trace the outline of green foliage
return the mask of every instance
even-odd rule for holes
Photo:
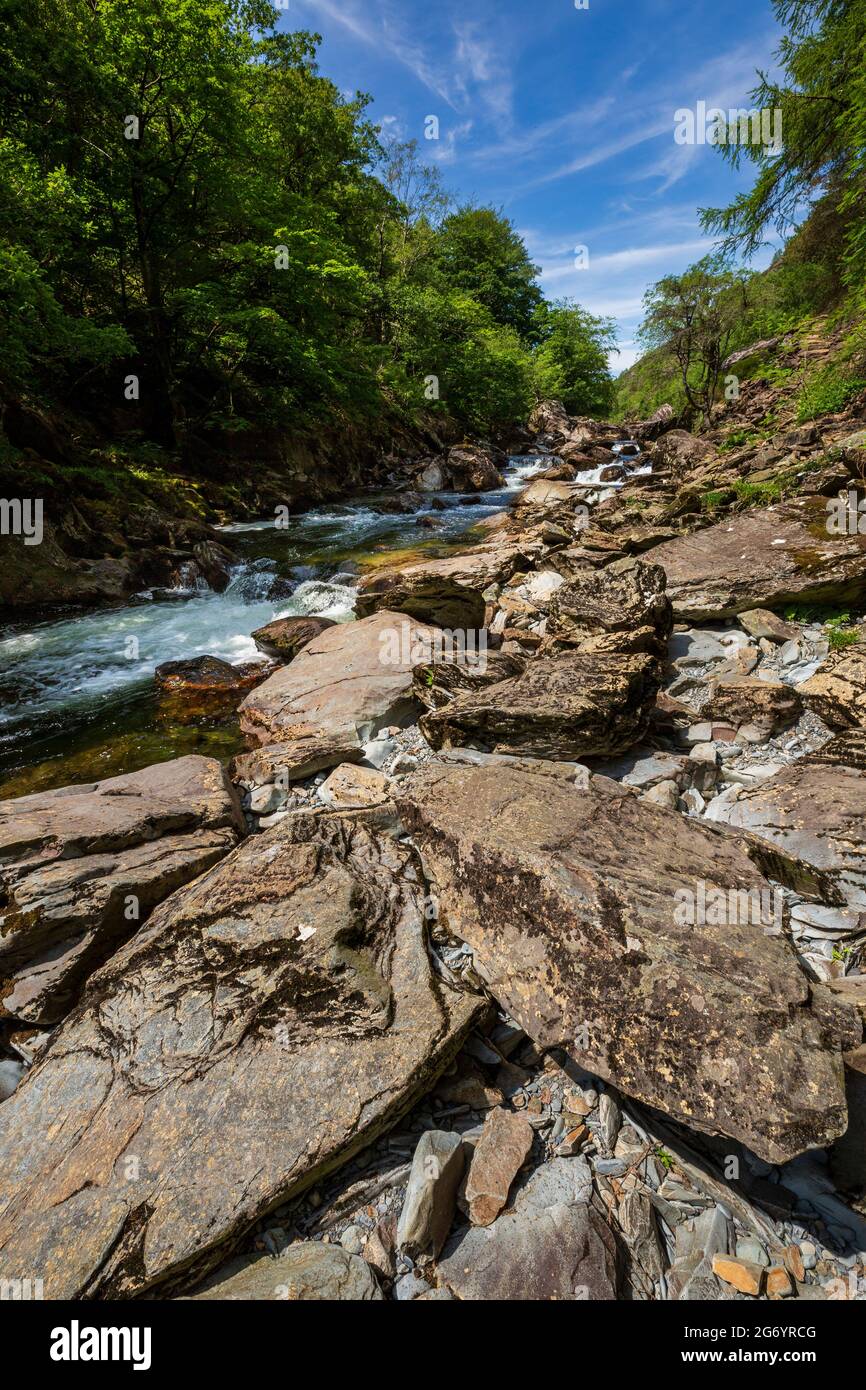
[[[797,401],[797,417],[799,421],[806,422],[825,414],[838,412],[844,409],[850,400],[866,389],[866,379],[852,376],[833,364],[816,373],[804,386]]]
[[[0,49],[0,307],[8,331],[0,348],[0,375],[7,391],[30,393],[103,416],[120,434],[195,453],[196,434],[218,428],[288,430],[335,420],[376,425],[438,413],[467,428],[495,431],[526,417],[539,373],[549,372],[557,341],[587,410],[605,401],[595,322],[575,309],[542,326],[542,295],[524,244],[507,219],[492,208],[453,207],[436,171],[420,163],[416,142],[381,144],[362,93],[348,99],[317,70],[317,35],[277,32],[278,12],[263,0],[6,0]],[[139,378],[140,398],[127,400],[123,383],[129,374]],[[537,365],[532,352],[544,333],[546,354]]]
[[[609,320],[593,316],[572,301],[563,300],[550,305],[542,305],[535,315],[535,332],[539,343],[534,356],[536,391],[539,397],[560,399],[568,412],[577,415],[606,416],[614,405],[615,389],[608,363],[608,355],[615,345],[614,324]]]
[[[825,625],[829,645],[832,650],[840,650],[859,641],[860,635],[858,628],[851,625],[850,615],[846,612],[827,619]]]

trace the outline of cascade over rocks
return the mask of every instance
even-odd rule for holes
[[[431,766],[417,773],[398,797],[399,810],[421,856],[448,931],[468,944],[492,994],[541,1047],[561,1046],[578,1065],[693,1127],[737,1138],[768,1162],[780,1162],[844,1133],[846,1120],[842,1053],[859,1033],[859,1019],[806,977],[788,941],[746,921],[716,925],[702,920],[696,905],[699,881],[711,889],[769,892],[769,885],[748,854],[749,843],[639,800],[615,782],[593,776],[587,789],[508,767]]]
[[[130,1297],[157,1289],[188,1287],[217,1264],[262,1213],[305,1187],[362,1148],[433,1084],[484,1005],[479,996],[455,992],[433,974],[426,950],[423,893],[409,850],[365,828],[333,817],[302,817],[244,842],[230,857],[157,909],[145,927],[94,976],[82,1006],[60,1028],[49,1051],[3,1105],[0,1158],[5,1191],[0,1219],[0,1279],[38,1268],[47,1298]]]

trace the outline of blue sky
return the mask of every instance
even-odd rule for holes
[[[703,102],[724,108],[746,106],[757,68],[772,71],[779,32],[768,0],[588,0],[588,8],[576,9],[575,0],[290,0],[282,25],[321,33],[320,70],[346,92],[361,90],[373,96],[370,116],[399,139],[418,138],[424,158],[441,164],[447,186],[461,199],[472,199],[501,208],[523,235],[549,298],[568,296],[616,320],[621,352],[611,360],[616,372],[640,355],[634,340],[645,288],[666,273],[680,271],[712,247],[698,226],[697,207],[723,204],[751,182],[749,168],[734,172],[711,145],[678,145],[674,140],[674,111]],[[439,119],[439,140],[425,140],[425,120],[433,114]],[[577,247],[587,247],[588,267],[575,268]]]

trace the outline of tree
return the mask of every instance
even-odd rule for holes
[[[719,147],[724,157],[736,168],[746,159],[757,166],[757,178],[750,192],[739,194],[727,208],[701,210],[704,228],[725,238],[723,251],[751,254],[762,244],[771,226],[786,236],[815,201],[830,188],[846,208],[862,198],[866,154],[866,5],[863,0],[773,0],[777,19],[788,28],[777,53],[783,76],[777,83],[759,71],[757,85],[750,95],[755,107],[781,112],[783,147],[779,154],[761,143],[722,143]],[[865,251],[862,213],[851,245]]]
[[[535,311],[542,301],[542,293],[536,282],[538,268],[531,263],[525,245],[508,220],[491,208],[463,207],[443,220],[434,255],[441,279],[447,288],[466,291],[487,308],[496,323],[514,330],[522,340],[533,341],[535,326]]]
[[[594,316],[572,301],[562,300],[550,305],[544,304],[536,311],[535,330],[539,343],[534,355],[536,393],[540,398],[559,398],[571,414],[604,417],[612,406],[614,386],[607,357],[616,344],[614,321]]]
[[[639,339],[650,349],[662,349],[672,355],[678,365],[683,391],[690,408],[708,414],[714,401],[723,363],[729,352],[733,336],[747,309],[747,273],[729,270],[719,258],[707,256],[678,276],[667,276],[651,287],[644,297],[645,317],[638,332]]]

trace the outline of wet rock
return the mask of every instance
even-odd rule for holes
[[[652,561],[665,567],[668,591],[677,620],[721,619],[758,606],[771,607],[793,602],[859,602],[866,596],[866,536],[829,536],[826,529],[827,513],[822,498],[808,497],[797,501],[735,514],[713,526],[658,545],[651,552]]]
[[[647,729],[659,683],[658,664],[648,654],[567,653],[552,657],[533,659],[521,674],[476,692],[462,694],[441,708],[425,714],[420,721],[421,730],[433,748],[450,748],[469,743],[497,752],[551,759],[571,759],[622,752],[641,737]]]
[[[798,691],[783,683],[744,676],[714,683],[710,697],[701,707],[701,714],[713,721],[725,721],[736,727],[745,724],[750,724],[761,730],[776,732],[796,722],[802,713],[803,705]]]
[[[0,1278],[38,1266],[48,1297],[118,1297],[187,1287],[214,1267],[258,1218],[367,1146],[433,1084],[477,1019],[482,1001],[434,979],[426,952],[423,889],[407,875],[412,852],[356,823],[325,816],[290,818],[278,828],[246,840],[230,857],[158,908],[144,928],[91,979],[86,1003],[57,1031],[51,1047],[3,1107],[0,1160],[8,1202],[0,1216]]]
[[[790,944],[737,911],[723,926],[701,919],[697,890],[770,892],[769,885],[749,856],[753,847],[714,827],[649,805],[605,778],[592,778],[585,792],[565,781],[507,768],[429,765],[404,785],[397,798],[402,819],[418,847],[451,933],[472,947],[476,967],[500,1004],[540,1047],[562,1046],[574,1061],[630,1094],[681,1119],[693,1127],[738,1138],[773,1163],[837,1136],[846,1125],[841,1054],[851,1043],[854,1015],[808,981]]]
[[[291,661],[308,642],[330,627],[334,626],[333,621],[327,618],[310,616],[294,616],[275,620],[254,631],[251,635],[257,646],[264,653],[285,663]]]
[[[415,484],[418,490],[423,493],[438,492],[444,490],[447,485],[446,471],[443,460],[433,460],[425,466],[415,479]]]
[[[799,693],[807,705],[832,729],[866,728],[866,643],[858,642],[831,654],[810,679],[806,680],[799,688]]]
[[[409,1252],[415,1258],[422,1255],[437,1257],[446,1239],[456,1211],[457,1190],[464,1173],[465,1161],[464,1143],[457,1133],[429,1130],[422,1135],[415,1150],[408,1184],[397,1228],[396,1241],[398,1247]]]
[[[479,1140],[475,1148],[467,1178],[465,1194],[469,1209],[470,1222],[477,1226],[490,1226],[506,1204],[511,1184],[526,1158],[533,1141],[533,1129],[524,1117],[500,1107],[489,1111]]]
[[[245,828],[239,805],[218,761],[190,755],[123,776],[0,802],[0,1012],[35,1023],[55,1022],[69,1010],[91,970],[140,928],[155,905],[228,854]]]
[[[233,714],[244,695],[262,683],[273,668],[271,663],[246,663],[234,665],[215,657],[206,655],[186,660],[172,661],[156,666],[154,677],[159,716],[176,724],[222,719]]]
[[[334,1301],[381,1301],[383,1296],[370,1267],[363,1259],[346,1253],[340,1246],[318,1242],[304,1242],[293,1245],[276,1259],[267,1256],[236,1259],[210,1279],[202,1289],[192,1295],[194,1300],[205,1301],[227,1300]]]
[[[447,457],[447,469],[451,484],[456,490],[464,492],[482,492],[500,489],[505,486],[505,480],[500,469],[507,464],[507,459],[502,451],[480,446],[459,445],[451,448]]]
[[[540,1210],[530,1205],[520,1211],[504,1214],[489,1228],[472,1227],[448,1249],[437,1270],[437,1281],[461,1300],[547,1301],[615,1299],[617,1294],[617,1255],[614,1237],[602,1218],[590,1206],[557,1204]]]
[[[241,729],[263,744],[284,743],[312,739],[355,738],[359,746],[385,726],[400,722],[413,712],[411,669],[428,654],[436,632],[407,618],[405,614],[382,610],[364,621],[332,626],[308,643],[289,665],[277,671],[245,699],[239,710]]]

